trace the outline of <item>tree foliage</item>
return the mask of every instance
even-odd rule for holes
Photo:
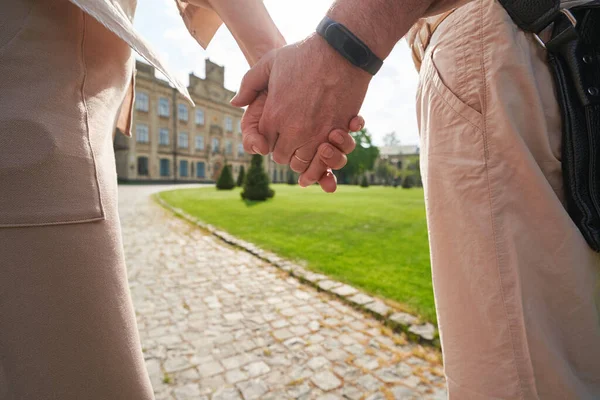
[[[384,182],[384,185],[391,185],[396,177],[398,173],[397,169],[392,165],[382,160],[377,166],[375,172],[376,176]]]
[[[395,131],[389,133],[384,136],[383,141],[385,146],[397,146],[401,143],[400,142]]]
[[[231,168],[229,165],[225,165],[222,170],[216,185],[218,190],[230,190],[234,188],[235,184],[231,170]]]
[[[379,155],[379,150],[373,143],[371,135],[364,127],[362,130],[351,133],[356,143],[356,147],[354,151],[347,156],[348,161],[345,167],[340,172],[340,178],[343,183],[350,183],[367,171],[372,170]]]
[[[269,188],[269,179],[263,168],[263,156],[256,154],[252,156],[251,165],[245,180],[244,189],[241,194],[241,197],[246,200],[260,201],[264,201],[274,196],[274,191]]]

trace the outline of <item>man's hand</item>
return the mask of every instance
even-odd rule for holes
[[[331,153],[326,144],[328,134],[336,130],[346,130],[352,117],[357,115],[364,98],[371,76],[345,59],[332,48],[320,36],[313,34],[304,41],[273,51],[265,56],[245,76],[238,94],[232,101],[233,106],[248,106],[263,90],[269,93],[263,105],[265,111],[258,123],[258,134],[263,134],[265,139],[253,138],[249,133],[247,143],[264,146],[266,151],[272,151],[274,160],[281,164],[289,164],[294,171],[303,172],[306,168],[306,161],[313,160],[299,182],[303,185],[311,184],[327,163],[322,163],[322,157]],[[417,19],[434,12],[468,0],[374,0],[367,2],[363,0],[336,0],[329,11],[327,16],[344,25],[359,38],[381,59],[385,59],[395,45]],[[313,157],[320,144],[319,157]],[[250,146],[247,151],[254,152]],[[294,158],[302,163],[294,162]]]
[[[335,192],[337,185],[337,180],[330,169],[340,169],[347,163],[346,155],[353,151],[355,147],[355,142],[348,130],[355,131],[360,130],[364,125],[364,119],[360,116],[352,119],[347,130],[335,130],[331,132],[328,137],[330,144],[323,144],[319,147],[318,156],[312,160],[304,160],[294,157],[292,163],[296,165],[296,169],[304,171],[310,169],[309,173],[301,176],[299,181],[303,186],[307,186],[318,181],[324,191],[330,193]],[[241,120],[244,147],[250,154],[268,154],[269,146],[266,140],[258,131],[259,121],[262,114],[266,100],[266,93],[263,92],[249,105]],[[309,179],[310,183],[304,185]]]
[[[253,135],[247,135],[244,141],[245,149],[250,152],[258,150],[263,155],[265,149],[273,153],[273,160],[280,164],[289,164],[292,169],[298,172],[304,172],[306,165],[300,166],[295,160],[307,161],[312,160],[319,146],[328,141],[328,135],[335,130],[347,131],[351,119],[358,114],[371,78],[370,74],[352,65],[327,44],[321,37],[314,35],[302,42],[273,51],[262,58],[244,77],[239,93],[232,101],[233,105],[240,107],[251,104],[264,90],[268,91],[258,129],[259,133],[263,135],[265,142]]]

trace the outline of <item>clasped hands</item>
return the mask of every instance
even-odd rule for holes
[[[303,41],[274,50],[264,56],[244,77],[238,94],[232,99],[231,104],[239,107],[248,106],[241,122],[244,150],[249,153],[265,155],[271,153],[274,161],[279,164],[288,164],[293,171],[300,173],[299,184],[304,187],[318,182],[325,192],[334,192],[338,183],[330,169],[341,169],[346,163],[346,155],[354,150],[355,143],[349,132],[360,130],[364,124],[362,118],[357,116],[371,78],[368,73],[352,65],[328,45],[320,36],[312,35]]]

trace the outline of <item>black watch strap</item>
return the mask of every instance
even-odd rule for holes
[[[373,75],[375,75],[383,65],[383,61],[376,56],[366,45],[348,29],[343,25],[326,16],[319,24],[316,31],[322,37],[338,52],[354,65],[364,70]]]

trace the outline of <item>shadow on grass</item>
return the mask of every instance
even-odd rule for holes
[[[269,200],[269,199],[262,201],[254,200],[242,199],[242,200],[246,205],[248,207],[256,206],[257,205],[266,204]]]

